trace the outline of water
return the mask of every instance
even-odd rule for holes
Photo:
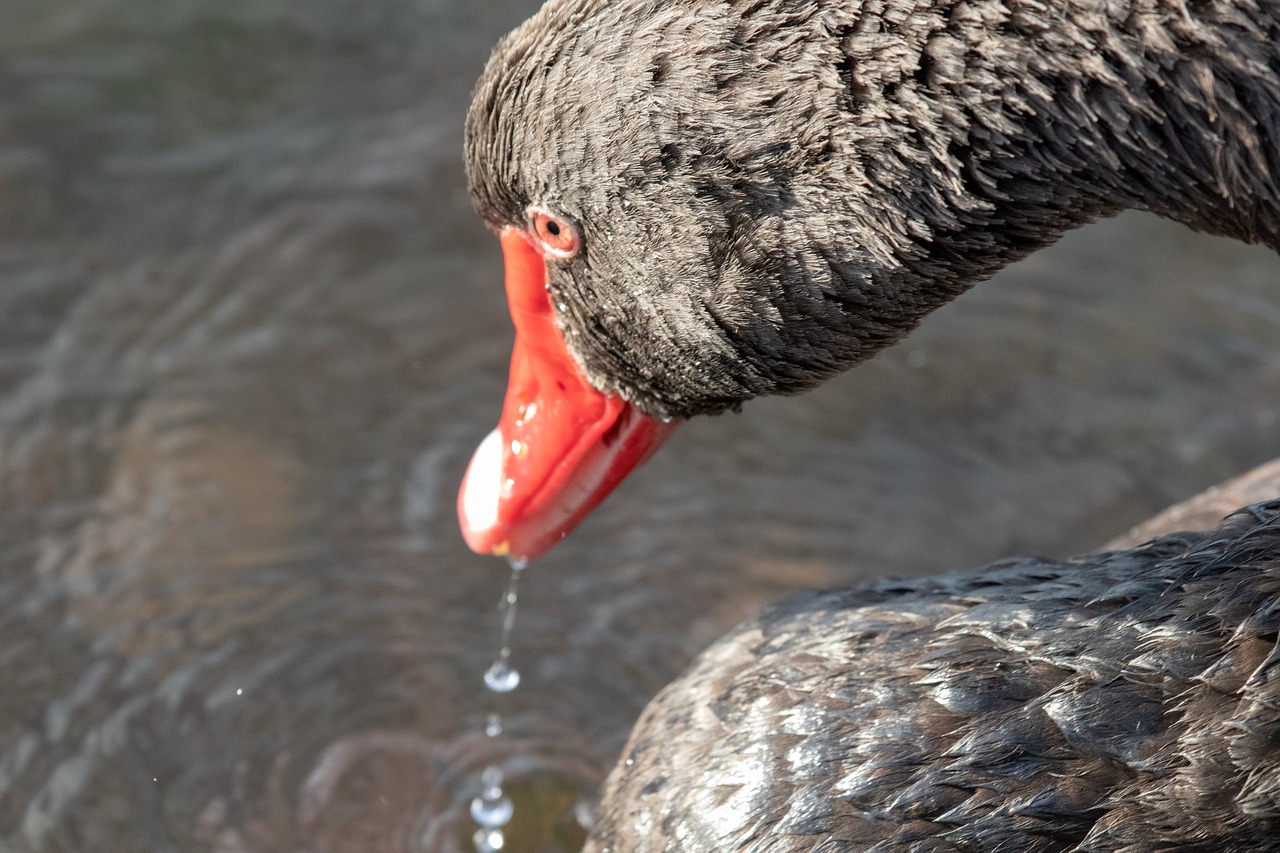
[[[480,827],[472,837],[477,853],[493,853],[503,848],[506,839],[503,829],[511,820],[514,814],[514,803],[503,791],[504,773],[500,765],[493,764],[486,767],[481,776],[482,792],[472,800],[470,806],[471,817]],[[498,609],[502,619],[498,656],[484,673],[483,680],[486,687],[495,694],[506,694],[514,690],[520,683],[520,673],[509,663],[512,652],[512,635],[517,615],[519,582],[528,561],[509,558],[511,572],[507,587],[500,600]],[[504,730],[501,715],[492,711],[488,716],[484,730],[488,737],[500,737]]]
[[[494,766],[485,769],[482,779],[483,790],[481,794],[472,799],[470,810],[471,818],[481,827],[473,834],[473,841],[477,853],[492,853],[503,848],[505,844],[505,834],[502,828],[510,823],[514,814],[514,806],[510,798],[505,795],[502,788],[504,779],[501,769]]]
[[[906,344],[814,393],[687,425],[571,537],[543,559],[520,598],[519,689],[500,696],[502,736],[489,736],[479,677],[493,661],[493,606],[508,579],[500,562],[468,553],[455,528],[456,488],[471,452],[499,417],[511,342],[497,242],[471,212],[462,175],[460,128],[470,89],[494,39],[535,7],[535,0],[1,0],[0,10],[0,478],[0,684],[0,849],[22,852],[330,850],[451,853],[473,849],[471,806],[484,767],[501,765],[513,810],[503,853],[574,849],[592,793],[643,705],[700,649],[750,612],[796,588],[972,565],[1018,551],[1061,556],[1095,546],[1161,507],[1280,453],[1280,263],[1271,255],[1132,214],[1074,234],[930,318]]]
[[[484,678],[487,687],[492,691],[498,693],[506,693],[512,691],[519,685],[521,675],[504,660],[497,660],[485,671]]]
[[[482,794],[473,799],[471,805],[471,817],[483,828],[492,829],[504,826],[511,821],[514,811],[513,803],[502,792],[503,775],[501,769],[495,766],[486,769],[482,777],[483,790]]]
[[[498,656],[484,673],[484,682],[487,688],[496,693],[507,693],[515,689],[520,683],[520,672],[510,665],[512,631],[514,627],[517,612],[519,579],[523,570],[528,564],[524,561],[512,559],[510,580],[499,605],[499,611],[502,615],[502,625]]]

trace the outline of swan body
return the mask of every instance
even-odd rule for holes
[[[604,793],[587,853],[657,853],[661,851],[1019,851],[1280,850],[1280,501],[1246,508],[1212,531],[1169,535],[1133,549],[1068,560],[1012,559],[973,571],[909,581],[884,581],[864,589],[805,593],[780,603],[722,638],[653,700],[638,722]]]

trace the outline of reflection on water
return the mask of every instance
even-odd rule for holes
[[[483,685],[506,566],[467,553],[454,526],[454,491],[471,450],[499,414],[509,340],[496,243],[468,209],[459,155],[461,115],[490,43],[536,4],[452,0],[5,0],[0,15],[0,678],[0,850],[454,850],[470,844],[469,806],[485,766],[502,763],[510,796],[533,805],[508,828],[509,849],[570,848],[580,837],[573,805],[589,795],[642,704],[698,649],[760,603],[796,587],[955,567],[1015,551],[1063,554],[1095,545],[1166,504],[1280,452],[1280,263],[1267,252],[1204,238],[1137,214],[1081,231],[937,314],[905,345],[809,396],[752,404],[744,414],[692,423],[570,539],[526,577],[520,624],[523,682],[504,711],[505,736],[488,738]]]

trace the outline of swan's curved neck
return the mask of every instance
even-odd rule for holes
[[[845,83],[853,119],[844,129],[843,149],[855,152],[862,174],[850,210],[866,212],[868,240],[843,256],[846,282],[857,299],[874,301],[874,309],[847,312],[858,361],[911,329],[925,314],[1007,265],[1089,221],[1130,208],[1145,209],[1204,231],[1280,248],[1280,34],[1280,3],[1275,0],[1122,0],[1118,2],[1010,0],[866,0],[843,31]],[[881,259],[868,269],[852,252]],[[872,328],[865,318],[871,313],[884,322]]]
[[[1095,167],[1108,182],[1108,197],[1127,207],[1144,208],[1201,230],[1280,248],[1280,47],[1280,3],[1264,2],[1143,2],[1108,16],[1109,30],[1099,32],[1097,54],[1106,64],[1084,63],[1063,80],[1067,118],[1094,119],[1102,149]]]
[[[1197,229],[1280,248],[1280,3],[1270,0],[1132,0],[1117,3],[978,0],[950,5],[942,32],[964,43],[964,61],[949,75],[925,47],[922,70],[951,95],[942,101],[968,125],[958,141],[969,145],[970,188],[999,206],[1002,198],[1040,205],[1054,217],[1068,204],[1095,216],[1126,208],[1147,209]],[[1066,212],[1063,225],[1079,224]]]

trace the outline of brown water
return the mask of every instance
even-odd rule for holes
[[[518,808],[508,850],[565,850],[582,838],[573,813],[601,776],[642,704],[701,647],[759,604],[798,587],[965,566],[1019,551],[1059,555],[1090,548],[1161,507],[1280,452],[1280,264],[1275,257],[1133,214],[1080,232],[938,313],[907,344],[808,397],[753,403],[744,414],[692,423],[556,552],[526,571],[514,659],[523,683],[505,698],[503,738],[484,736],[488,704],[480,675],[491,661],[506,564],[467,553],[454,526],[454,490],[471,451],[499,414],[509,340],[496,242],[469,211],[460,162],[460,125],[469,90],[493,40],[536,4],[460,0],[3,0],[0,6],[0,690],[0,851],[448,851],[471,843],[467,809],[485,765],[499,763]]]

